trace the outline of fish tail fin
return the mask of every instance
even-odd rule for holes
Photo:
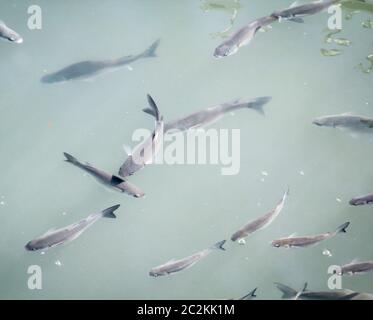
[[[120,206],[121,205],[117,205],[110,207],[102,211],[102,216],[105,218],[116,218],[116,214],[115,216],[114,211],[118,209]]]
[[[65,161],[68,162],[69,162],[76,165],[80,164],[80,163],[76,158],[69,154],[65,152],[63,153],[66,158]]]
[[[290,287],[286,285],[279,283],[275,283],[276,286],[282,293],[283,294],[281,298],[284,299],[286,299],[294,297],[297,295],[297,291]]]
[[[344,233],[348,232],[346,230],[347,228],[350,224],[350,222],[347,222],[338,227],[335,231],[335,233]]]
[[[156,115],[153,109],[149,108],[144,108],[142,111],[154,117],[156,117]]]
[[[257,297],[256,292],[258,288],[257,287],[255,288],[244,297],[245,298],[250,297],[254,298]]]
[[[216,243],[212,246],[212,249],[219,249],[224,251],[226,250],[223,246],[226,242],[226,240],[221,240],[223,241],[220,241]]]
[[[142,54],[143,57],[157,57],[156,53],[156,49],[158,48],[160,41],[160,39],[157,39],[149,48],[145,50]]]
[[[159,121],[161,120],[161,116],[158,108],[155,102],[151,96],[149,95],[151,94],[147,94],[147,96],[148,102],[150,106],[153,113],[154,113],[154,117],[155,117],[157,121]]]
[[[260,97],[252,100],[247,103],[247,107],[252,109],[256,111],[260,114],[264,116],[265,114],[263,107],[266,104],[273,98],[268,96],[266,97]]]

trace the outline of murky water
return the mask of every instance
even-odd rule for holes
[[[312,125],[312,119],[318,116],[348,112],[373,117],[373,99],[371,61],[367,57],[373,53],[372,31],[367,21],[372,19],[372,1],[366,11],[350,4],[343,8],[343,29],[330,37],[350,40],[349,46],[334,41],[326,42],[328,13],[305,17],[305,24],[288,22],[276,23],[264,33],[259,32],[253,42],[233,56],[218,60],[213,58],[214,49],[226,35],[255,19],[290,5],[292,1],[221,1],[123,0],[7,1],[0,2],[0,18],[24,37],[23,45],[0,42],[0,111],[1,154],[0,209],[0,298],[39,299],[87,298],[120,299],[221,299],[238,297],[257,287],[259,299],[278,299],[281,295],[272,282],[281,282],[300,289],[306,280],[312,290],[327,290],[327,269],[330,265],[347,263],[356,258],[368,260],[373,258],[371,247],[373,215],[371,207],[352,207],[347,204],[352,196],[373,192],[372,178],[373,134],[360,134]],[[154,128],[154,121],[140,110],[147,106],[146,93],[152,94],[166,120],[173,119],[212,105],[237,99],[272,96],[264,117],[252,110],[241,110],[226,116],[211,127],[219,129],[240,129],[240,173],[232,176],[222,176],[218,165],[151,165],[129,179],[145,191],[147,197],[138,199],[108,190],[86,174],[63,161],[63,151],[115,173],[125,159],[124,144],[133,145],[131,135],[138,128]],[[291,193],[281,214],[269,227],[248,237],[244,246],[228,241],[225,252],[217,251],[188,270],[168,277],[151,278],[147,275],[151,268],[174,258],[182,258],[229,236],[245,223],[268,212],[281,198],[288,185]],[[42,76],[78,61],[107,59],[140,53],[158,38],[162,39],[155,58],[143,59],[90,81],[75,81],[58,84],[40,83]],[[66,226],[114,204],[122,204],[115,219],[100,220],[75,241],[46,251],[28,252],[23,247],[28,241],[52,228]],[[352,221],[347,234],[340,235],[317,246],[303,249],[277,249],[270,246],[271,240],[295,233],[305,235],[333,230],[345,221]],[[373,274],[343,278],[343,287],[362,292],[373,292]],[[33,4],[41,6],[43,21],[42,30],[29,30],[27,8]],[[42,290],[30,290],[27,285],[29,265],[39,265],[42,270]],[[321,54],[326,50],[341,51],[338,55]]]

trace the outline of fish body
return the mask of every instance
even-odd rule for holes
[[[175,260],[173,259],[164,264],[151,269],[149,275],[154,277],[163,276],[171,274],[176,273],[183,270],[193,266],[196,263],[207,256],[213,251],[217,249],[224,250],[223,245],[227,241],[223,240],[206,249],[202,250],[187,257],[179,260]]]
[[[275,218],[279,215],[283,208],[289,191],[287,191],[284,195],[282,199],[277,205],[276,207],[263,216],[257,219],[250,221],[237,231],[231,236],[231,240],[234,241],[242,239],[255,232],[266,227],[273,222]]]
[[[324,240],[331,238],[340,233],[345,233],[347,228],[351,223],[347,222],[342,225],[338,227],[335,231],[329,232],[324,233],[316,235],[299,237],[293,237],[293,236],[272,241],[272,246],[279,248],[280,247],[289,248],[293,248],[306,247],[314,245]]]
[[[372,204],[373,202],[373,194],[369,194],[369,195],[360,196],[352,198],[349,202],[350,205],[357,206],[361,205]]]
[[[110,187],[116,190],[138,198],[144,197],[144,192],[136,186],[131,183],[127,181],[123,178],[116,175],[112,175],[89,164],[84,164],[79,161],[74,157],[67,153],[64,153],[66,159],[65,161],[70,163],[79,168],[85,171],[96,178],[97,180],[105,185]]]
[[[46,75],[41,78],[41,82],[46,83],[54,83],[70,81],[70,80],[87,79],[93,78],[104,71],[111,70],[127,65],[135,61],[143,58],[156,57],[156,53],[155,52],[159,44],[160,40],[157,40],[146,50],[142,53],[137,55],[131,56],[126,56],[116,59],[97,61],[90,60],[72,64],[56,72]]]
[[[235,54],[241,47],[246,45],[250,43],[258,31],[260,29],[265,27],[269,25],[279,19],[274,16],[266,16],[253,21],[247,25],[246,25],[240,29],[227,39],[220,44],[215,50],[214,55],[215,58],[221,58],[229,56]]]
[[[364,116],[355,115],[348,113],[344,113],[339,115],[332,115],[320,117],[313,120],[313,124],[320,126],[324,126],[338,128],[344,128],[356,130],[364,130],[368,129],[369,130],[373,129],[373,118],[364,117]]]
[[[340,275],[347,275],[364,274],[368,272],[373,270],[373,261],[367,261],[363,262],[352,262],[348,264],[341,266]]]
[[[334,4],[338,3],[341,0],[320,0],[322,1],[317,1],[310,3],[297,6],[295,5],[283,10],[276,11],[271,15],[277,18],[281,21],[281,19],[294,21],[299,22],[304,22],[300,18],[318,13],[329,7]]]
[[[311,291],[305,290],[298,296],[298,300],[373,300],[373,294],[365,293],[360,293],[347,289],[340,289],[342,290],[320,291]],[[297,295],[297,291],[289,286],[279,283],[275,283],[276,287],[282,292],[282,299],[291,299]]]
[[[155,124],[155,128],[151,136],[144,141],[136,147],[132,154],[130,154],[119,170],[119,176],[126,177],[132,175],[147,165],[153,162],[157,154],[160,150],[163,142],[164,125],[163,118],[160,113],[158,108],[154,101],[150,95],[148,95],[148,101],[155,115],[156,119]]]
[[[23,43],[23,38],[18,33],[7,26],[4,22],[0,20],[0,38],[5,40],[19,44]]]
[[[186,131],[192,129],[203,127],[213,123],[218,120],[224,115],[230,112],[233,112],[240,109],[252,109],[260,113],[260,114],[264,114],[263,107],[266,104],[271,100],[271,97],[261,97],[245,101],[238,100],[231,102],[224,103],[213,106],[191,114],[187,116],[173,121],[167,122],[164,125],[164,132],[173,131],[173,130],[180,131]],[[155,116],[153,109],[147,108],[142,111]]]
[[[55,247],[55,246],[70,242],[78,237],[93,224],[100,219],[104,217],[107,218],[116,218],[114,211],[118,209],[120,205],[117,205],[106,209],[98,213],[91,214],[86,218],[80,221],[63,228],[55,230],[51,230],[47,232],[43,235],[32,240],[26,244],[25,249],[29,251],[33,251]]]

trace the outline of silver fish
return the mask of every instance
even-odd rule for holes
[[[273,16],[266,16],[253,21],[247,25],[246,25],[240,29],[227,39],[220,44],[215,50],[213,54],[215,58],[221,58],[229,56],[235,54],[241,47],[249,44],[257,33],[259,29],[263,28],[269,25],[279,19]]]
[[[121,177],[114,175],[108,173],[102,170],[96,168],[89,164],[84,164],[79,161],[74,157],[68,153],[64,153],[66,159],[65,161],[70,163],[77,167],[82,169],[87,172],[93,176],[99,181],[104,184],[119,191],[135,197],[139,198],[144,196],[144,192],[136,186],[127,181]]]
[[[63,244],[67,243],[74,240],[80,236],[84,231],[97,221],[102,218],[116,218],[114,211],[118,209],[120,205],[117,205],[106,209],[98,213],[91,214],[86,218],[76,223],[74,223],[66,227],[60,229],[52,230],[47,231],[45,234],[32,240],[26,244],[25,249],[29,251],[33,251],[50,248]]]
[[[138,145],[135,149],[132,154],[130,154],[124,163],[119,170],[119,176],[126,177],[132,175],[136,172],[144,167],[144,166],[153,162],[162,145],[163,141],[164,125],[163,118],[160,113],[158,108],[151,96],[147,94],[148,102],[154,113],[156,118],[155,128],[151,136],[146,140]]]
[[[352,261],[351,263],[341,266],[340,275],[348,275],[363,274],[373,270],[373,261],[358,262]]]
[[[347,289],[340,289],[342,290],[320,291],[311,291],[305,290],[298,296],[298,300],[373,300],[373,294],[355,292],[351,290]],[[286,285],[279,283],[275,283],[276,287],[282,292],[282,299],[291,299],[296,296],[298,292],[294,289]]]
[[[224,115],[231,112],[241,109],[252,109],[264,115],[263,106],[268,103],[271,99],[271,97],[260,97],[253,99],[244,101],[238,100],[233,101],[213,106],[197,112],[191,114],[183,118],[168,122],[164,123],[164,132],[175,130],[180,131],[185,131],[205,126],[209,124],[213,123],[218,120]],[[155,116],[153,109],[147,108],[142,110],[149,114]]]
[[[240,240],[257,231],[266,227],[271,224],[278,215],[279,215],[283,208],[287,197],[289,192],[289,189],[283,196],[282,200],[278,203],[276,207],[263,216],[259,218],[249,222],[246,224],[232,235],[231,238],[232,241]]]
[[[155,52],[159,44],[160,40],[158,39],[146,50],[142,53],[135,55],[125,56],[118,59],[105,60],[101,61],[85,61],[73,64],[66,67],[56,72],[46,75],[41,78],[41,82],[46,83],[52,83],[63,82],[71,80],[80,79],[87,79],[92,78],[96,76],[104,71],[109,70],[127,65],[135,61],[143,58],[156,57],[156,53]]]
[[[225,240],[218,242],[212,246],[187,257],[179,260],[175,260],[173,259],[169,261],[164,264],[151,269],[149,275],[154,277],[163,276],[175,273],[183,270],[192,266],[199,261],[207,256],[213,251],[217,249],[224,250],[223,246],[227,240]]]
[[[350,113],[344,113],[339,115],[332,115],[320,117],[313,120],[313,124],[320,126],[326,126],[336,128],[343,128],[357,130],[369,130],[373,129],[373,118],[363,117],[365,116],[354,115]]]
[[[352,198],[349,202],[350,205],[357,206],[361,205],[372,204],[373,202],[373,194],[369,194],[369,195],[360,196]]]
[[[350,222],[347,222],[342,225],[338,227],[335,231],[331,232],[328,232],[316,235],[309,236],[297,237],[291,236],[286,238],[282,238],[277,240],[272,241],[272,246],[279,248],[280,247],[289,248],[293,248],[306,247],[314,245],[320,242],[321,241],[331,238],[340,233],[345,233],[348,226],[349,226]]]
[[[4,22],[0,20],[0,38],[5,39],[5,40],[19,44],[23,43],[23,38],[15,31],[9,28]]]
[[[320,12],[334,4],[339,2],[342,0],[321,0],[319,1],[315,1],[310,3],[297,6],[296,2],[288,8],[283,10],[279,10],[272,13],[272,16],[278,18],[280,22],[283,20],[288,20],[296,22],[303,22],[303,19],[301,17],[312,15]]]

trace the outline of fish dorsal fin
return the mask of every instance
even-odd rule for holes
[[[299,5],[299,2],[298,1],[294,1],[289,7],[289,8],[293,8]]]
[[[287,237],[289,238],[293,238],[297,236],[297,233],[296,232],[291,234]]]
[[[349,112],[345,112],[341,114],[345,116],[348,115],[352,115],[352,113],[350,110]]]
[[[48,230],[48,231],[44,233],[44,236],[48,235],[52,233],[57,230],[56,228],[52,228]]]
[[[359,262],[361,260],[359,258],[355,258],[350,262],[349,261],[348,265],[351,265]]]
[[[125,180],[123,178],[116,175],[113,175],[111,179],[111,183],[114,185],[117,185],[123,182],[125,182]]]

